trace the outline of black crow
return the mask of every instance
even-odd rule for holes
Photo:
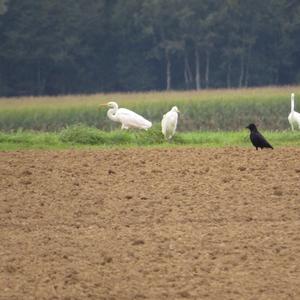
[[[265,148],[269,148],[273,149],[273,148],[268,142],[257,129],[256,125],[255,124],[251,124],[246,127],[247,128],[250,130],[250,139],[252,143],[256,148],[257,151],[259,147],[260,148],[262,149]]]

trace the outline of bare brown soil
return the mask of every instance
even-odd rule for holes
[[[252,148],[200,149],[181,148],[177,149],[141,149],[78,151],[34,151],[0,152],[0,227],[0,299],[208,299],[300,299],[300,148],[292,148],[258,151]]]

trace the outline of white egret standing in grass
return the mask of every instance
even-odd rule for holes
[[[162,128],[162,132],[165,138],[165,139],[170,140],[173,136],[175,133],[177,126],[178,117],[178,113],[180,112],[176,106],[173,106],[171,110],[164,115],[162,120],[161,123]]]
[[[115,102],[108,102],[107,104],[103,104],[100,106],[107,106],[110,108],[107,112],[107,115],[109,119],[116,122],[120,122],[122,124],[121,129],[137,128],[146,130],[150,128],[152,125],[152,123],[141,116],[132,111],[125,108],[118,108],[118,104]]]
[[[291,111],[288,117],[288,120],[291,126],[292,130],[293,132],[294,130],[294,126],[298,126],[299,130],[300,128],[300,113],[296,112],[294,109],[294,93],[292,93],[291,96]]]

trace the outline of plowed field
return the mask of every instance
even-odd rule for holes
[[[139,149],[117,150],[22,151],[0,152],[0,299],[151,299],[300,299],[300,148],[291,148],[257,151],[253,148],[194,149],[190,148],[158,149]]]

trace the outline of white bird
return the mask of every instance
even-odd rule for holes
[[[173,136],[175,133],[177,125],[178,117],[178,113],[180,112],[176,106],[173,106],[171,110],[164,115],[163,118],[161,122],[162,132],[166,140],[170,140]]]
[[[115,102],[109,102],[100,106],[107,106],[111,108],[107,111],[107,117],[113,121],[122,123],[121,129],[138,128],[147,130],[148,129],[152,126],[152,123],[141,116],[132,111],[125,108],[118,108],[118,104]]]
[[[294,93],[292,93],[291,96],[291,111],[288,117],[288,120],[291,126],[292,131],[294,131],[294,126],[298,126],[299,130],[300,128],[300,113],[299,113],[294,110]]]

